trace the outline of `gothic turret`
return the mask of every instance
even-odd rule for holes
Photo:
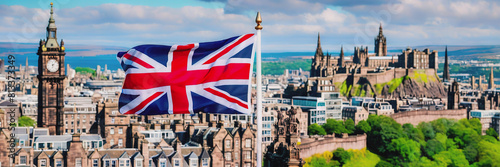
[[[374,49],[376,56],[386,56],[387,54],[387,50],[386,39],[384,35],[383,34],[383,30],[382,25],[381,23],[379,28],[379,32],[378,36],[375,39],[375,49]]]
[[[449,82],[450,80],[449,67],[448,56],[447,51],[447,47],[446,45],[445,52],[445,61],[443,75],[443,81],[447,81]]]
[[[321,67],[323,66],[324,59],[324,55],[322,51],[320,39],[320,35],[318,32],[318,35],[317,48],[314,56],[312,62],[311,67],[311,71],[310,73],[311,77],[320,76],[321,71]]]

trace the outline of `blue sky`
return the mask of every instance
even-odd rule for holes
[[[426,45],[500,45],[500,3],[496,0],[351,0],[275,0],[271,1],[265,0],[145,0],[141,1],[119,0],[102,1],[98,0],[75,1],[69,0],[54,0],[55,16],[59,39],[64,39],[66,44],[107,45],[130,47],[144,43],[163,44],[180,44],[218,40],[241,34],[254,32],[254,19],[256,11],[261,11],[263,19],[263,52],[302,51],[311,52],[315,49],[318,33],[320,33],[324,51],[338,52],[342,44],[348,52],[355,46],[369,46],[369,50],[373,52],[373,39],[378,32],[378,26],[382,22],[389,47],[400,47]],[[36,43],[40,38],[44,38],[49,14],[50,0],[25,0],[21,1],[0,1],[0,42],[23,42]]]

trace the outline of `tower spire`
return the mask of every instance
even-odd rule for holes
[[[379,32],[380,37],[383,33],[383,30],[382,23],[380,23]]]
[[[47,40],[46,47],[49,48],[59,48],[59,46],[57,42],[57,33],[56,35],[57,28],[55,24],[55,20],[53,14],[54,14],[53,7],[53,3],[51,3],[51,9],[50,14],[49,23],[47,27]]]
[[[449,67],[448,56],[447,51],[447,47],[446,45],[445,52],[445,61],[443,75],[443,80],[446,81],[450,81]]]
[[[344,61],[344,57],[343,44],[341,47],[340,56],[338,61],[338,65],[339,67],[343,67]]]

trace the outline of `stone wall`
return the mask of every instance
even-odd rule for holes
[[[410,123],[414,125],[418,125],[421,122],[427,122],[435,120],[441,118],[455,119],[459,120],[460,119],[467,118],[467,110],[465,109],[461,109],[457,110],[438,110],[436,111],[420,110],[396,113],[390,116],[391,117],[397,122],[401,124]]]
[[[329,135],[322,137],[302,138],[301,145],[299,145],[300,153],[300,158],[306,158],[311,156],[317,153],[322,153],[326,151],[332,151],[338,148],[343,148],[347,150],[350,149],[362,149],[366,147],[366,141],[367,137],[366,133],[361,135],[354,135],[342,138],[337,138],[333,135]]]

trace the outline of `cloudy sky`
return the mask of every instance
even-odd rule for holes
[[[324,51],[337,52],[342,44],[350,51],[353,46],[368,45],[373,52],[373,40],[378,32],[379,23],[382,23],[389,47],[399,47],[429,45],[500,45],[500,2],[496,0],[320,0],[316,1],[308,0],[146,0],[139,1],[121,0],[102,1],[98,0],[74,1],[69,0],[52,0],[54,3],[56,24],[58,28],[58,37],[64,39],[66,44],[106,45],[130,47],[143,43],[166,44],[182,44],[218,40],[241,34],[254,32],[256,11],[260,11],[263,19],[263,52],[302,51],[311,52],[315,49],[318,33],[320,33]],[[44,38],[49,14],[51,0],[31,0],[15,1],[0,1],[0,42],[21,42],[36,43],[40,38]]]

